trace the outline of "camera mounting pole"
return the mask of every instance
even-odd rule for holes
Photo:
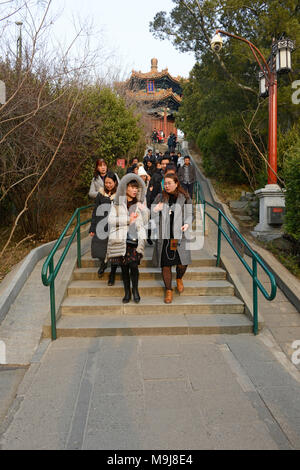
[[[269,92],[269,148],[268,171],[268,184],[277,184],[277,76],[273,52],[271,56],[271,68],[260,51],[253,43],[246,39],[228,32],[218,29],[215,35],[222,34],[234,38],[247,44],[250,48],[266,80]]]

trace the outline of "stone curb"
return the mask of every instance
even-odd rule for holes
[[[300,313],[300,283],[297,278],[290,273],[273,255],[264,249],[247,240],[253,250],[258,254],[265,264],[267,268],[271,271],[274,276],[276,280],[277,285],[287,298],[294,306]]]
[[[4,291],[1,295],[0,304],[0,324],[4,319],[8,312],[11,306],[14,302],[34,269],[36,265],[40,260],[49,255],[51,251],[56,244],[57,240],[46,244],[36,248],[29,253],[23,261],[21,265]],[[61,243],[60,248],[64,248],[69,241],[70,237],[66,237]],[[83,238],[88,235],[88,230],[86,229],[80,233]],[[76,236],[75,239],[73,243],[77,242],[76,241]]]
[[[234,268],[230,260],[225,256],[221,254],[221,263],[222,267],[226,270],[227,274],[227,278],[234,286],[236,298],[237,297],[245,303],[245,313],[248,318],[253,322],[253,300],[251,296],[245,288],[239,278],[238,274],[234,274]],[[258,323],[259,331],[261,331],[265,323],[264,319],[260,312],[258,312]]]
[[[291,274],[273,255],[266,250],[258,246],[244,236],[246,240],[255,253],[257,253],[271,273],[273,274],[276,280],[277,285],[287,298],[294,306],[300,313],[300,284],[296,277]],[[207,178],[207,182],[210,188],[212,196],[217,199],[218,204],[223,205],[223,210],[225,214],[234,224],[239,230],[239,225],[233,217],[230,212],[229,208],[220,202],[217,197],[211,183]]]

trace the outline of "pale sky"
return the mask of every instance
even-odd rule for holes
[[[94,27],[100,32],[98,38],[109,51],[113,51],[114,56],[112,60],[113,64],[120,68],[124,77],[130,75],[132,69],[139,71],[146,72],[150,71],[150,62],[153,57],[158,58],[158,70],[168,67],[170,75],[187,77],[195,62],[192,54],[178,52],[169,40],[157,41],[149,31],[149,23],[158,11],[164,10],[170,12],[173,5],[172,0],[87,0],[83,2],[79,0],[54,0],[54,7],[64,11],[56,24],[57,34],[62,37],[63,35],[72,36],[72,18],[79,14],[82,19],[93,19]],[[96,44],[96,37],[94,43]]]

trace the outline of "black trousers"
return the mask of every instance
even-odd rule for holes
[[[188,183],[182,183],[182,187],[188,192],[191,198],[192,199],[193,199],[194,183],[186,184]]]

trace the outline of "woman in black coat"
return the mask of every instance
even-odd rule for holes
[[[95,201],[95,207],[93,211],[92,220],[89,232],[92,238],[91,251],[92,258],[98,258],[100,261],[100,267],[98,271],[98,277],[101,278],[107,266],[105,262],[108,240],[108,216],[110,212],[111,205],[116,195],[118,186],[118,180],[115,174],[111,172],[108,172],[104,179],[104,187],[100,189]],[[118,266],[112,265],[108,283],[111,287],[115,282],[115,274]]]

